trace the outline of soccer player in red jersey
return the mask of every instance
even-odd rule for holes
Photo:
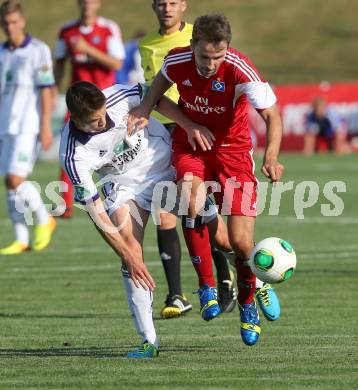
[[[261,329],[258,313],[254,298],[255,284],[255,277],[247,263],[254,241],[254,229],[256,213],[256,194],[257,180],[254,173],[254,161],[252,155],[252,145],[248,125],[248,102],[260,113],[267,126],[267,142],[261,171],[273,182],[280,180],[284,167],[278,160],[282,131],[282,123],[276,104],[276,98],[270,86],[261,76],[248,58],[229,46],[231,39],[231,27],[225,16],[220,14],[200,16],[195,22],[190,47],[172,49],[167,56],[161,69],[141,105],[133,110],[129,116],[128,131],[133,131],[134,126],[145,120],[162,95],[174,82],[177,86],[180,96],[178,104],[182,111],[191,119],[204,127],[188,133],[177,125],[173,135],[173,160],[177,173],[180,195],[186,197],[189,205],[188,214],[183,220],[183,231],[193,264],[199,277],[199,294],[203,318],[207,320],[216,317],[220,312],[217,307],[215,283],[213,276],[208,229],[194,221],[203,208],[207,191],[210,186],[222,215],[228,215],[228,232],[230,243],[235,253],[239,295],[238,295],[241,323],[241,336],[245,344],[253,345],[258,341]]]
[[[86,81],[94,83],[101,89],[109,87],[115,83],[115,72],[121,68],[124,60],[125,54],[124,48],[119,27],[116,22],[97,15],[99,9],[101,5],[101,0],[78,0],[80,14],[80,18],[64,25],[60,30],[54,53],[55,61],[55,75],[56,85],[59,87],[63,79],[65,63],[68,58],[70,60],[72,69],[71,80],[71,84],[77,81]],[[65,182],[68,186],[68,191],[63,193],[63,195],[66,205],[66,210],[62,217],[69,217],[72,215],[73,199],[73,189],[72,184],[65,172],[61,169],[61,175],[60,180]]]

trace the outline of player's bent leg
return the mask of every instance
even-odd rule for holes
[[[16,189],[24,182],[25,178],[20,176],[7,174],[5,178],[5,184],[7,191],[7,196],[8,212],[14,228],[15,240],[8,246],[4,248],[0,249],[0,255],[13,255],[20,254],[26,251],[30,250],[29,240],[29,230],[25,220],[24,213],[19,210],[18,199]]]
[[[188,206],[188,213],[182,217],[182,222],[183,232],[191,259],[193,265],[197,273],[199,281],[199,288],[198,292],[199,296],[202,318],[207,321],[214,318],[220,314],[220,308],[217,301],[217,294],[213,272],[209,232],[207,226],[203,223],[202,218],[196,218],[198,212],[204,208],[206,197],[206,189],[201,178],[194,176],[190,183],[181,181],[179,184],[179,195],[184,202],[186,201]]]
[[[16,192],[19,199],[21,199],[22,203],[28,205],[28,207],[34,215],[36,220],[36,225],[34,231],[34,237],[32,245],[32,249],[36,251],[40,251],[46,248],[50,243],[54,232],[56,228],[56,219],[50,216],[42,200],[39,192],[32,182],[28,181],[24,181],[22,184],[17,187]]]
[[[129,309],[131,313],[137,333],[141,336],[142,340],[141,347],[132,352],[127,353],[127,357],[134,358],[141,358],[156,357],[158,354],[159,341],[155,330],[152,313],[153,295],[151,291],[145,290],[142,286],[136,287],[124,265],[122,265],[122,271],[123,281],[127,297]],[[149,213],[138,206],[133,201],[129,201],[128,203],[117,209],[111,214],[111,219],[114,225],[118,227],[120,234],[132,251],[140,256],[142,252],[142,246],[145,227],[148,219]]]
[[[247,216],[228,216],[228,229],[229,239],[236,256],[235,262],[236,262],[238,293],[238,298],[241,323],[241,327],[240,331],[243,342],[247,345],[253,345],[257,343],[261,332],[260,321],[254,297],[256,282],[256,277],[252,272],[247,262],[253,247],[253,241],[255,218]]]
[[[165,301],[165,304],[161,311],[161,317],[165,319],[176,318],[186,313],[192,309],[192,305],[190,303],[182,293],[180,269],[181,255],[181,251],[180,242],[176,226],[177,219],[175,215],[164,212],[160,214],[161,225],[157,227],[157,236],[159,252],[164,269],[169,291]]]
[[[212,255],[216,269],[218,288],[218,301],[222,313],[229,313],[233,311],[236,305],[237,294],[234,282],[235,282],[234,273],[230,270],[227,252],[232,250],[228,237],[227,227],[222,217],[218,214],[216,214],[216,218],[208,221],[208,227],[211,241]]]

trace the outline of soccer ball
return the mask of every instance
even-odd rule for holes
[[[296,255],[292,246],[285,240],[275,237],[271,237],[263,240],[256,244],[252,252],[249,260],[249,264],[252,271],[259,279],[266,283],[279,283],[288,280],[292,275],[296,267]]]

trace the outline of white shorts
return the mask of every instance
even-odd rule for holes
[[[175,171],[171,164],[172,158],[171,149],[162,137],[153,136],[149,136],[149,147],[145,152],[145,156],[139,160],[136,166],[121,174],[113,174],[101,179],[104,183],[103,190],[105,197],[105,206],[109,215],[112,215],[114,211],[130,200],[135,201],[143,210],[151,211],[153,195],[153,192],[157,184],[164,181],[171,182],[175,179]]]
[[[0,176],[11,174],[26,178],[31,173],[35,163],[38,151],[38,134],[24,133],[22,134],[5,134],[0,137]]]

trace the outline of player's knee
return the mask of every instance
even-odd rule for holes
[[[248,238],[244,238],[240,239],[239,237],[231,240],[231,246],[237,256],[245,258],[249,258],[254,245],[253,240]]]
[[[228,252],[232,250],[228,237],[228,236],[219,232],[216,234],[214,240],[213,240],[215,247]]]
[[[176,216],[170,213],[161,213],[160,216],[160,223],[159,230],[167,230],[175,228],[176,226],[177,219]]]
[[[20,185],[24,182],[24,178],[18,176],[12,175],[6,175],[5,180],[5,185],[8,190],[14,190]]]

